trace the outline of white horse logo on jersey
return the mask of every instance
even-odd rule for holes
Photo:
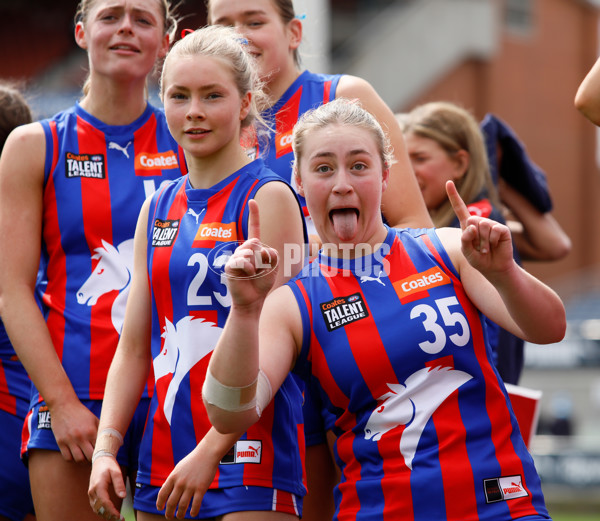
[[[110,141],[108,147],[110,149],[115,149],[119,150],[125,155],[128,160],[129,158],[129,154],[127,150],[127,148],[131,145],[132,141],[129,141],[125,147],[120,146],[118,143]]]
[[[222,332],[221,328],[210,322],[206,322],[202,319],[186,316],[177,322],[176,326],[165,318],[165,325],[162,337],[164,341],[162,349],[158,356],[152,361],[156,383],[161,378],[167,375],[172,375],[164,400],[163,409],[167,421],[171,424],[172,413],[176,395],[184,378],[198,362],[213,351]]]
[[[425,427],[435,410],[457,389],[472,378],[470,374],[448,367],[440,367],[424,368],[416,372],[407,378],[404,384],[387,384],[390,391],[378,398],[384,402],[370,415],[365,430],[365,439],[376,441],[380,440],[385,433],[402,424],[406,426],[402,434],[400,444],[400,451],[408,468],[412,469],[412,464],[421,435]]]
[[[130,287],[131,275],[133,268],[133,239],[128,239],[116,247],[102,239],[102,246],[94,249],[93,260],[100,259],[92,273],[77,291],[77,302],[82,305],[92,306],[96,304],[101,296],[115,290],[120,291],[113,303],[111,311],[111,320],[116,331],[120,334],[124,319],[126,302]]]

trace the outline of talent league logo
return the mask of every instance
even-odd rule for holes
[[[332,300],[320,304],[320,308],[326,325],[329,332],[361,319],[365,318],[369,316],[368,310],[360,293],[356,293],[346,297],[338,297]]]
[[[173,245],[179,229],[179,220],[169,220],[155,219],[152,234],[152,247],[169,247]]]
[[[65,152],[65,172],[67,178],[84,178],[105,179],[105,157],[101,154],[77,154],[70,152]]]

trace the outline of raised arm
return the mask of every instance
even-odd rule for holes
[[[211,422],[218,431],[224,433],[244,431],[257,420],[281,385],[293,365],[299,345],[300,317],[290,289],[284,286],[277,289],[267,297],[277,278],[278,255],[276,250],[260,243],[261,226],[258,222],[258,206],[255,201],[250,201],[249,239],[238,248],[225,267],[232,299],[231,310],[222,334],[212,355],[203,392],[203,398]]]
[[[504,225],[488,219],[470,215],[466,206],[460,197],[453,183],[449,181],[446,186],[448,194],[461,225],[461,230],[446,228],[438,230],[440,238],[460,273],[462,283],[470,299],[484,314],[505,329],[528,341],[541,344],[557,342],[564,337],[566,322],[564,306],[558,295],[554,291],[520,267],[513,259],[512,250],[512,241],[509,229]]]
[[[600,58],[598,58],[579,86],[574,101],[575,107],[590,121],[600,127]]]
[[[393,149],[395,162],[391,167],[388,184],[382,198],[382,213],[390,226],[419,228],[433,226],[432,222],[415,177],[406,149],[402,132],[394,114],[371,85],[365,80],[354,76],[344,75],[340,80],[335,96],[351,99],[359,99],[363,107],[375,117],[387,133]]]

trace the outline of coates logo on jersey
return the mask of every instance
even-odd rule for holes
[[[394,288],[400,299],[403,299],[417,293],[429,290],[435,287],[451,283],[450,278],[438,267],[434,267],[426,271],[419,273],[393,283]]]
[[[66,152],[65,157],[65,172],[67,178],[84,178],[105,179],[105,156],[101,154],[77,154],[70,152]]]
[[[177,235],[180,221],[178,220],[169,220],[155,219],[152,234],[152,247],[168,247],[172,246]]]
[[[292,153],[292,135],[293,129],[284,133],[278,134],[277,133],[275,141],[276,145],[276,157],[278,158],[288,153]]]
[[[346,297],[338,297],[332,300],[320,304],[320,308],[326,325],[329,332],[361,319],[365,318],[369,316],[368,310],[360,293],[356,293]]]
[[[178,163],[176,154],[172,151],[166,151],[168,152],[156,153],[140,153],[135,156],[135,173],[139,176],[153,176],[157,175],[156,170],[171,169],[178,168]]]
[[[203,223],[199,227],[194,240],[192,246],[196,248],[201,247],[211,247],[216,242],[228,242],[237,240],[236,226],[236,222],[228,223],[212,222],[214,223]]]
[[[522,477],[519,475],[487,479],[484,480],[484,488],[486,496],[486,502],[491,503],[499,501],[504,501],[521,497],[525,497],[529,495],[522,482]]]

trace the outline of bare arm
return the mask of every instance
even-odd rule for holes
[[[299,310],[290,289],[285,286],[277,288],[267,297],[278,276],[272,268],[277,265],[277,251],[260,243],[261,226],[258,222],[258,207],[255,201],[250,201],[250,212],[249,239],[239,247],[227,263],[226,270],[232,298],[231,310],[222,334],[212,355],[208,370],[221,384],[232,387],[248,387],[252,399],[256,392],[256,382],[260,366],[268,379],[273,395],[278,390],[294,363],[301,343],[301,324]],[[259,419],[256,408],[234,412],[212,405],[203,393],[204,402],[212,424],[219,432],[228,433],[244,431]]]
[[[340,80],[336,96],[352,99],[359,99],[363,107],[374,115],[388,135],[393,148],[395,161],[390,170],[390,178],[382,199],[382,211],[387,221],[390,226],[406,227],[432,227],[432,222],[424,202],[408,157],[402,132],[394,114],[368,82],[355,76],[344,75]]]
[[[574,101],[575,107],[590,121],[596,125],[600,125],[600,58],[598,58],[579,86]]]
[[[67,460],[83,461],[91,458],[96,433],[97,419],[78,399],[57,355],[44,319],[34,297],[36,276],[39,265],[42,228],[44,165],[46,143],[42,127],[38,122],[15,129],[7,139],[0,162],[0,243],[4,245],[0,255],[0,312],[13,346],[29,375],[50,409],[52,429],[63,457]]]
[[[452,259],[460,274],[462,283],[470,299],[484,314],[505,329],[528,341],[540,344],[558,342],[564,337],[566,326],[566,319],[564,307],[558,295],[550,288],[517,265],[512,256],[512,241],[508,227],[491,220],[470,215],[452,182],[447,183],[448,194],[461,224],[461,230],[448,228],[438,230],[439,236]]]
[[[511,226],[510,217],[507,223],[511,229],[513,239],[517,249],[524,260],[545,261],[552,261],[564,258],[571,251],[571,242],[568,236],[550,213],[543,213],[538,210],[519,192],[502,180],[499,184],[499,194],[502,201],[508,208],[520,226],[516,227]]]
[[[148,206],[147,201],[141,210],[136,229],[134,241],[134,266],[130,293],[128,297],[122,333],[108,373],[98,432],[98,443],[105,429],[114,429],[124,436],[132,419],[147,380],[151,363],[150,340],[151,318],[149,290],[146,265]],[[119,511],[110,499],[109,490],[111,485],[119,497],[125,497],[125,485],[121,470],[115,458],[111,457],[98,457],[93,463],[88,494],[92,508],[96,511],[103,506],[112,516],[119,516]]]

